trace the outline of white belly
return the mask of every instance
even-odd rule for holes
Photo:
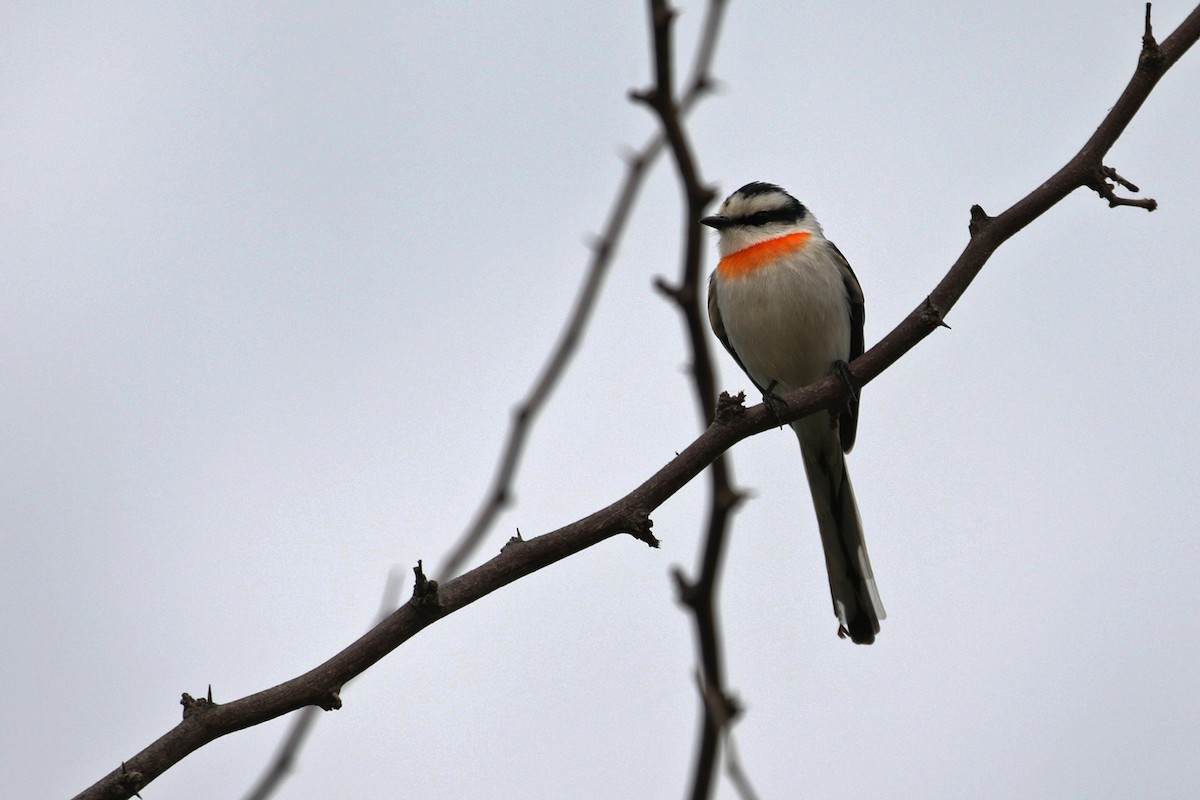
[[[821,249],[810,247],[780,265],[759,269],[747,275],[730,279],[719,276],[716,283],[717,303],[729,342],[752,378],[764,389],[777,382],[777,391],[791,391],[827,376],[834,361],[849,359],[851,334],[848,296],[838,264]]]

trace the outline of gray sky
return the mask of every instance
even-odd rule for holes
[[[653,131],[653,119],[624,96],[650,79],[643,4],[575,2],[484,8],[442,4],[271,5],[7,3],[0,15],[0,493],[3,716],[0,759],[14,798],[76,793],[175,724],[181,691],[231,700],[306,671],[357,637],[374,613],[390,568],[438,562],[469,519],[489,480],[513,403],[527,390],[565,316],[623,170],[617,154]],[[1195,354],[1198,344],[1200,54],[1191,53],[1164,80],[1107,161],[1161,203],[1153,215],[1077,193],[999,250],[941,330],[867,389],[851,469],[888,618],[873,648],[839,641],[797,446],[789,431],[764,434],[733,449],[734,477],[756,497],[738,514],[722,590],[729,684],[748,708],[736,731],[744,765],[763,797],[1188,797],[1200,782],[1195,574],[1200,563]],[[927,294],[966,242],[969,205],[997,213],[1051,175],[1088,137],[1128,80],[1139,50],[1143,3],[1086,1],[844,9],[831,4],[733,3],[714,69],[724,85],[690,120],[703,175],[726,192],[752,179],[776,181],[807,203],[854,266],[867,295],[867,342],[878,340]],[[659,551],[622,536],[507,588],[424,632],[349,688],[342,711],[324,716],[283,796],[682,797],[690,772],[696,715],[690,621],[674,604],[669,568],[696,564],[704,484],[684,490],[654,515]],[[519,504],[503,517],[480,560],[519,528],[528,537],[578,518],[636,486],[698,433],[678,317],[650,286],[678,269],[679,192],[665,160],[648,183],[585,345],[531,441],[517,486]],[[211,744],[157,780],[147,798],[238,797],[258,775],[288,723],[279,721]],[[703,6],[688,3],[679,24],[680,52],[690,54]],[[1187,2],[1155,3],[1162,36],[1188,12]],[[722,387],[737,391],[750,383],[721,353]]]

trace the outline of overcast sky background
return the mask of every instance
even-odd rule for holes
[[[618,154],[655,130],[651,115],[625,98],[651,78],[645,8],[624,3],[456,4],[5,3],[0,13],[0,597],[1,763],[10,797],[66,797],[82,790],[178,722],[180,692],[232,700],[307,671],[357,637],[375,613],[390,569],[438,563],[469,520],[488,484],[509,418],[559,331],[624,170]],[[1107,160],[1161,204],[1152,215],[1078,192],[999,250],[940,330],[865,390],[857,447],[849,459],[887,619],[872,648],[839,641],[799,454],[791,432],[768,432],[733,449],[734,478],[756,496],[737,515],[721,593],[729,683],[748,709],[735,731],[744,765],[762,797],[1191,797],[1200,783],[1200,640],[1196,618],[1200,504],[1196,417],[1200,227],[1200,53],[1191,53],[1166,77]],[[704,176],[725,193],[752,179],[779,182],[808,205],[856,269],[866,294],[869,345],[922,300],[965,245],[970,204],[997,213],[1038,185],[1084,143],[1131,76],[1141,39],[1141,1],[917,5],[732,3],[714,67],[723,90],[699,106],[689,125]],[[670,567],[694,568],[705,504],[702,480],[653,514],[659,551],[622,536],[506,588],[425,631],[350,686],[343,711],[325,715],[280,797],[681,798],[690,776],[697,715],[691,623],[674,602]],[[638,204],[585,343],[531,439],[510,509],[475,562],[493,554],[518,526],[526,537],[563,525],[628,492],[699,433],[679,319],[651,282],[678,269],[681,204],[669,161],[660,161]],[[254,782],[289,723],[280,720],[206,746],[142,792],[145,798],[237,798]],[[686,3],[678,26],[681,60],[690,58],[704,6]],[[1188,2],[1155,3],[1156,31],[1164,37],[1189,11]],[[721,387],[745,390],[749,380],[720,352]]]

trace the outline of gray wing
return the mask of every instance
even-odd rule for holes
[[[864,336],[865,308],[863,290],[847,260],[831,241],[830,246],[836,256],[848,297],[851,328],[850,352],[848,361],[852,361],[864,353]],[[844,452],[849,452],[855,443],[859,403],[857,396],[839,416],[839,429],[841,444]]]
[[[714,333],[738,365],[760,391],[765,395],[765,389],[757,384],[753,377],[749,375],[742,361],[730,343],[721,317],[717,295],[716,269],[709,275],[707,305],[710,325]]]

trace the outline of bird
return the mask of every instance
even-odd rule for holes
[[[707,304],[710,323],[716,336],[762,394],[769,407],[775,410],[782,395],[837,373],[846,381],[850,398],[842,409],[811,414],[790,424],[798,438],[822,542],[839,636],[860,644],[873,644],[885,614],[868,556],[859,513],[844,458],[855,443],[859,402],[846,364],[863,353],[864,299],[862,289],[845,256],[824,235],[820,224],[803,204],[776,184],[752,181],[729,195],[714,214],[698,221],[718,232],[719,262],[709,278]]]

